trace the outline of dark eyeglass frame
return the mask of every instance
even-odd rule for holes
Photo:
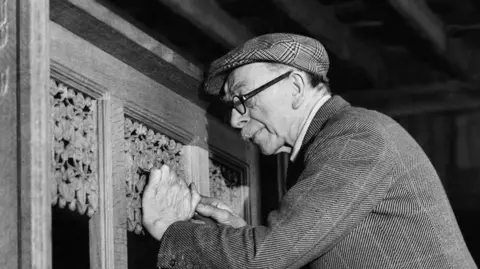
[[[286,78],[294,71],[292,70],[283,74],[268,82],[263,85],[244,95],[240,94],[232,96],[232,101],[230,101],[230,104],[231,108],[235,108],[236,111],[242,115],[246,114],[246,109],[245,102],[249,99],[258,94],[264,90],[285,79]],[[243,107],[243,110],[239,109]]]

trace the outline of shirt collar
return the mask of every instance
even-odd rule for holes
[[[290,158],[290,159],[293,163],[297,157],[303,142],[303,140],[308,129],[314,117],[318,111],[322,106],[326,102],[331,98],[331,94],[327,94],[320,99],[311,110],[308,115],[306,119],[302,122],[302,125],[300,133],[295,142],[293,148]]]

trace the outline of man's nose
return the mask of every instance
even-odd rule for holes
[[[233,128],[237,128],[240,129],[244,127],[249,121],[248,111],[244,114],[243,115],[239,113],[236,109],[232,109],[231,118],[230,123]]]

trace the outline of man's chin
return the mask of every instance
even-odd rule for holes
[[[278,154],[284,152],[290,153],[291,152],[291,148],[284,146],[277,148],[268,148],[258,144],[255,144],[259,150],[260,150],[263,155],[273,155]]]

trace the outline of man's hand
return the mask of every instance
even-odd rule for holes
[[[219,200],[211,197],[202,196],[200,202],[196,208],[196,212],[202,216],[212,218],[221,224],[231,226],[235,228],[239,228],[247,225],[246,221],[232,211],[229,207]],[[196,190],[192,188],[192,193],[198,194],[200,196]]]
[[[175,172],[170,170],[169,166],[163,165],[160,170],[155,168],[151,170],[148,184],[144,191],[142,200],[143,214],[143,224],[151,235],[159,241],[167,229],[170,225],[177,221],[188,220],[194,215],[195,209],[201,198],[197,191],[192,193],[183,179],[178,179]]]

